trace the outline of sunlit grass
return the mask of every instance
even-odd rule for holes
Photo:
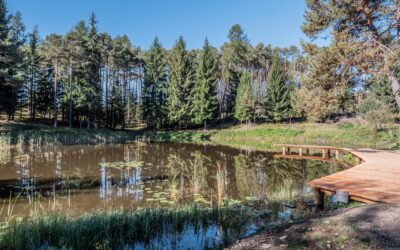
[[[237,126],[228,129],[203,131],[167,132],[162,132],[157,134],[157,140],[163,141],[184,142],[209,142],[243,148],[247,148],[263,150],[273,150],[275,144],[284,143],[320,145],[328,145],[342,147],[361,148],[395,149],[400,147],[399,130],[398,126],[394,125],[387,125],[385,129],[381,129],[376,134],[372,129],[367,126],[355,125],[303,123],[295,124],[271,124],[255,125],[251,127],[244,128]]]
[[[235,126],[223,129],[205,131],[201,130],[167,131],[162,131],[157,133],[142,131],[119,131],[103,129],[81,129],[55,128],[43,126],[38,126],[30,124],[24,125],[15,125],[6,130],[0,131],[0,147],[11,145],[49,146],[58,145],[91,144],[123,143],[137,140],[148,141],[184,142],[207,143],[213,143],[245,148],[268,150],[274,149],[274,144],[281,143],[327,145],[343,147],[362,148],[395,149],[400,148],[400,129],[395,125],[387,125],[385,128],[375,132],[367,126],[347,124],[328,124],[306,123],[296,123],[294,124],[268,124],[254,125],[250,127]]]

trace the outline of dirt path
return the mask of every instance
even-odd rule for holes
[[[230,249],[400,249],[400,205],[378,204],[373,205],[366,205],[358,207],[336,210],[319,215],[319,216],[272,231],[265,231],[253,236],[239,241],[227,248]]]

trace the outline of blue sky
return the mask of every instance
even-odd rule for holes
[[[99,30],[107,32],[113,36],[125,34],[129,37],[134,45],[147,49],[156,35],[166,48],[170,48],[181,34],[185,38],[188,48],[200,48],[206,36],[212,45],[219,47],[227,40],[227,33],[232,25],[237,23],[241,25],[247,34],[250,41],[254,45],[261,42],[275,46],[283,47],[293,45],[300,46],[300,39],[307,39],[301,31],[301,25],[304,19],[305,0],[155,0],[43,0],[8,0],[8,8],[10,12],[20,11],[28,31],[32,30],[33,26],[38,25],[41,36],[53,33],[65,34],[80,20],[88,20],[90,13],[95,11],[99,24]]]

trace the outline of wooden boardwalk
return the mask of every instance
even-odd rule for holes
[[[392,203],[400,203],[400,154],[392,152],[378,150],[364,149],[353,150],[351,149],[339,149],[342,151],[347,151],[360,158],[362,162],[356,166],[334,174],[313,180],[309,184],[318,193],[324,193],[333,194],[339,191],[348,193],[349,199],[369,203],[377,202]],[[306,148],[307,146],[303,145],[299,146],[293,145],[277,145],[294,148]],[[324,199],[321,195],[316,199]],[[330,147],[321,147],[321,149],[326,148]]]

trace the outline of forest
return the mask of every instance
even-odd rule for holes
[[[363,249],[400,249],[400,221],[398,217],[400,197],[400,0],[344,0],[254,1],[255,6],[243,1],[127,1],[120,3],[66,0],[18,3],[0,0],[0,249]],[[196,32],[198,45],[192,49],[190,32],[178,37],[183,28],[173,21],[166,37],[154,23],[167,21],[156,14],[157,7],[168,17],[178,14],[181,21],[190,13],[201,14],[213,7],[214,19],[200,21],[206,33],[199,33],[193,22],[183,23]],[[275,43],[268,36],[278,31],[258,24],[265,16],[264,25],[276,25],[289,18],[289,8],[303,11],[293,18],[298,25],[277,27],[296,28],[301,34],[290,34],[293,38],[306,37],[294,46],[281,33]],[[215,34],[215,18],[224,23],[222,40],[217,44],[212,36],[198,38],[199,34]],[[127,34],[134,29],[128,19],[146,31],[131,35],[115,35],[117,24]],[[129,11],[151,8],[151,12],[142,11],[146,17],[119,15],[122,8]],[[148,37],[149,48],[140,47],[140,39],[155,31],[159,37]],[[94,12],[104,17],[102,10],[106,10],[108,21],[115,24],[110,30]],[[230,10],[247,13],[231,23]],[[53,25],[55,18],[64,21],[46,30],[47,25],[33,26],[40,21]],[[54,14],[60,11],[74,17],[71,23]],[[253,37],[260,35],[273,44],[256,43]],[[21,13],[35,8],[35,15]]]
[[[239,24],[233,25],[227,33],[227,41],[219,48],[213,47],[205,37],[203,48],[188,50],[184,38],[179,36],[171,49],[164,48],[156,36],[148,51],[135,46],[126,35],[113,37],[98,29],[98,20],[93,12],[87,20],[78,21],[67,34],[51,34],[41,38],[38,28],[26,32],[21,12],[8,13],[5,0],[0,0],[0,46],[1,50],[0,79],[0,113],[9,120],[19,119],[49,123],[53,125],[86,128],[122,128],[144,126],[152,129],[169,128],[205,128],[217,122],[234,121],[246,124],[261,122],[290,122],[294,120],[306,120],[324,122],[344,117],[362,117],[375,126],[398,118],[400,104],[397,63],[394,54],[398,51],[397,38],[393,34],[399,29],[391,19],[392,13],[385,13],[385,6],[375,5],[368,10],[375,13],[370,17],[358,9],[357,3],[346,7],[346,17],[342,20],[338,14],[344,8],[324,6],[331,15],[322,15],[317,10],[318,1],[309,0],[303,30],[310,38],[314,38],[334,26],[333,40],[330,46],[319,47],[311,42],[303,41],[301,47],[280,48],[262,44],[252,45],[245,32]],[[372,32],[375,41],[367,40]]]

